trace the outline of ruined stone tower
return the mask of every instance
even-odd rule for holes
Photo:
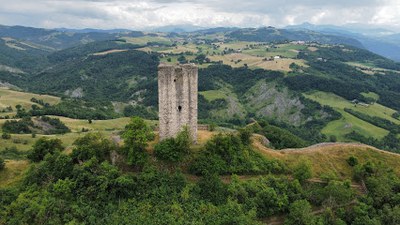
[[[175,137],[180,132],[184,126],[187,126],[194,142],[197,142],[197,113],[198,78],[198,69],[196,65],[192,64],[174,65],[160,64],[158,68],[158,83],[159,105],[159,132],[160,140],[171,137]]]

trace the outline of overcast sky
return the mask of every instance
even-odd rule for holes
[[[181,24],[187,24],[204,27],[231,26],[245,27],[274,26],[279,27],[307,22],[318,24],[330,24],[341,25],[351,23],[359,23],[388,28],[393,30],[400,31],[400,0],[265,0],[157,0],[148,1],[136,0],[0,0],[0,24],[11,25],[20,25],[50,28],[64,27],[69,28],[93,28],[110,29],[114,28],[141,29],[148,29],[154,27]]]

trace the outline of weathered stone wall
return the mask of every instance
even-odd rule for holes
[[[174,65],[160,64],[158,68],[158,82],[159,104],[159,134],[161,140],[171,137],[175,137],[180,132],[184,126],[188,126],[190,132],[192,136],[193,141],[197,142],[197,116],[198,74],[198,68],[194,64]]]

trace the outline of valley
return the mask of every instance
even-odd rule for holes
[[[177,33],[127,31],[79,33],[20,27],[0,28],[0,91],[0,167],[0,224],[65,224],[271,224],[296,224],[298,210],[315,224],[365,224],[373,216],[375,221],[386,221],[385,211],[396,213],[400,171],[400,64],[368,51],[356,39],[311,31],[295,31],[271,27],[253,28],[219,28]],[[198,130],[198,144],[192,144],[184,131],[175,138],[160,141],[158,135],[158,99],[157,66],[161,63],[194,63],[199,66],[198,87],[198,108],[199,124],[207,125],[207,130]]]

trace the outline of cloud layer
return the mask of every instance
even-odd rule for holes
[[[76,28],[96,28],[109,29],[116,28],[139,29],[148,29],[154,27],[181,24],[188,24],[205,27],[226,26],[251,27],[266,26],[282,26],[309,22],[317,24],[332,24],[341,25],[351,23],[359,23],[390,28],[400,31],[400,1],[396,0],[338,0],[334,1],[308,0],[183,0],[172,1],[168,0],[153,0],[149,1],[139,0],[15,0],[0,0],[0,24],[15,25],[21,25],[51,28],[59,27]]]

